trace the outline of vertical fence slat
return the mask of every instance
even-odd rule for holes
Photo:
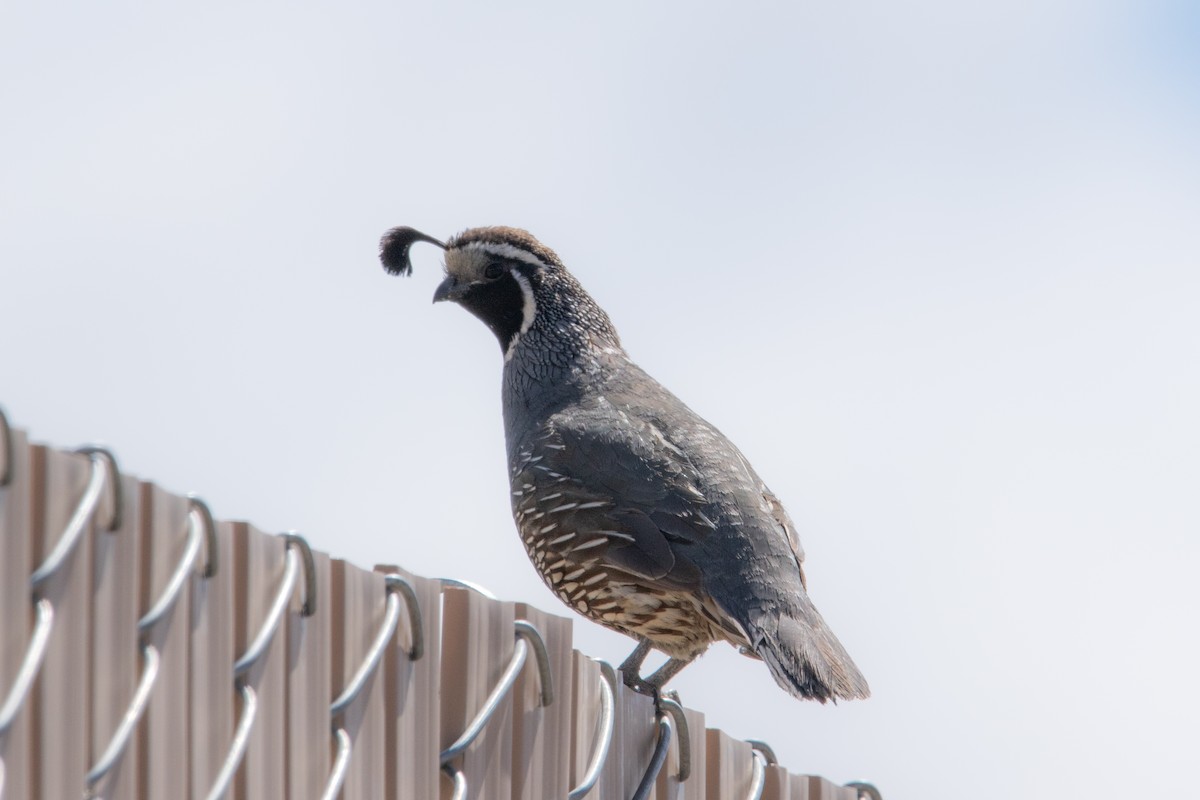
[[[141,667],[137,625],[140,614],[139,595],[141,576],[141,507],[138,480],[124,475],[121,480],[122,506],[120,527],[115,532],[93,535],[92,587],[92,606],[91,690],[92,702],[91,753],[93,762],[105,751],[134,695]],[[132,800],[138,796],[139,756],[136,736],[132,737],[118,763],[94,788],[97,797]]]
[[[601,707],[599,682],[601,677],[599,664],[577,650],[572,652],[572,689],[570,749],[571,768],[569,781],[571,788],[578,786],[585,775],[592,756],[597,737],[601,735],[599,724]],[[602,773],[595,786],[587,799],[604,797],[604,774]]]
[[[764,789],[761,800],[794,800],[791,788],[791,777],[785,769],[777,765],[766,766]]]
[[[158,649],[160,656],[159,674],[142,720],[145,785],[142,792],[145,797],[186,797],[189,783],[188,769],[190,751],[188,735],[190,592],[182,592],[171,612],[148,632],[148,638]],[[150,483],[141,483],[143,538],[143,566],[144,584],[139,615],[147,613],[162,594],[186,549],[188,504],[184,498],[169,493]]]
[[[91,540],[95,526],[90,523],[59,571],[44,583],[40,593],[54,605],[54,624],[32,701],[34,721],[34,759],[38,772],[36,792],[45,798],[80,797],[89,760],[89,688],[88,673],[90,637],[89,614]],[[41,545],[34,558],[39,565],[50,553],[83,495],[91,470],[89,458],[37,447],[34,456],[43,465],[44,497],[40,523]]]
[[[31,504],[33,487],[31,457],[26,435],[22,430],[12,429],[10,433],[11,460],[7,465],[9,483],[0,488],[0,703],[4,700],[13,684],[32,633],[29,577],[33,569]],[[31,796],[30,709],[25,707],[15,719],[7,734],[0,738],[0,760],[3,771],[3,797],[22,798]]]
[[[749,744],[732,738],[720,730],[707,729],[707,787],[710,798],[738,798],[745,797],[751,785],[753,766],[753,755]]]
[[[818,776],[812,776],[810,779],[810,797],[814,800],[841,800],[841,795],[837,787],[826,780]]]
[[[857,790],[841,786],[819,776],[811,776],[807,778],[809,785],[809,800],[857,800]]]
[[[287,630],[287,728],[288,797],[297,800],[319,798],[330,771],[331,761],[330,748],[331,734],[329,713],[332,657],[338,652],[331,633],[331,621],[337,618],[333,603],[330,558],[325,554],[314,550],[313,554],[317,591],[317,601],[314,613],[307,618],[296,612],[288,615],[283,624]]]
[[[622,800],[631,796],[637,788],[649,765],[657,740],[657,723],[652,699],[631,690],[622,683],[619,672],[615,696],[615,726],[609,758],[605,767],[606,779],[604,800]]]
[[[439,686],[441,670],[441,590],[437,581],[416,576],[392,565],[377,565],[376,571],[403,575],[413,586],[418,600],[422,623],[423,653],[418,661],[410,661],[408,654],[414,633],[409,626],[407,609],[402,615],[400,631],[387,652],[384,668],[387,681],[387,707],[393,710],[387,720],[389,758],[387,762],[389,793],[390,798],[437,798],[443,782],[438,765],[439,744],[442,740],[439,700]]]
[[[191,798],[204,800],[212,786],[227,752],[234,730],[233,680],[235,616],[233,592],[235,578],[233,528],[232,523],[219,523],[217,527],[217,573],[204,580],[193,580],[191,592],[191,703],[190,726],[191,762]],[[201,558],[210,557],[206,548]]]
[[[387,595],[382,575],[362,570],[336,559],[333,563],[335,651],[331,700],[342,692],[363,663],[385,617]],[[385,796],[386,725],[385,678],[381,668],[368,679],[356,700],[342,715],[341,723],[351,738],[353,745],[352,755],[342,792],[342,800],[369,800]]]
[[[29,576],[33,570],[31,505],[33,488],[31,456],[25,431],[10,429],[10,459],[7,464],[9,483],[0,488],[0,703],[4,700],[13,685],[32,633]],[[32,796],[30,747],[31,713],[26,707],[15,719],[7,734],[0,738],[0,763],[3,770],[3,794],[10,798]]]
[[[569,619],[543,612],[524,603],[516,603],[515,608],[516,617],[532,623],[541,634],[546,645],[553,681],[554,701],[549,707],[540,707],[541,689],[533,651],[529,652],[529,658],[514,687],[512,797],[527,800],[565,797],[570,790],[573,687],[573,672],[572,623]]]
[[[789,790],[788,794],[784,795],[784,800],[809,800],[808,785],[808,779],[791,774],[780,768],[786,778],[786,784]],[[781,786],[784,784],[781,778]]]
[[[236,796],[242,800],[283,800],[286,783],[283,729],[286,724],[286,619],[280,625],[263,656],[246,674],[245,679],[255,690],[257,697],[257,715],[235,783]],[[241,562],[235,594],[235,604],[243,616],[237,643],[237,654],[242,655],[264,622],[285,573],[285,544],[282,538],[263,534],[251,526],[240,523],[235,526]],[[303,578],[301,574],[286,615],[295,613],[295,599],[303,595]]]
[[[483,705],[491,690],[499,681],[510,660],[514,647],[514,609],[512,604],[491,601],[469,590],[447,588],[444,593],[442,638],[443,646],[442,677],[441,748],[445,749],[455,741]],[[471,797],[485,797],[489,800],[509,800],[510,790],[512,692],[497,707],[485,729],[460,759]],[[442,780],[442,798],[450,798],[450,781]],[[528,663],[525,669],[537,669]]]

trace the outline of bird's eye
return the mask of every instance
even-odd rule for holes
[[[484,275],[487,279],[492,280],[499,278],[504,272],[503,267],[499,264],[494,262],[487,265],[484,271]]]

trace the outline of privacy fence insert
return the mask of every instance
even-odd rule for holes
[[[243,522],[218,521],[200,498],[175,495],[121,472],[111,452],[93,447],[70,452],[33,444],[0,413],[0,800],[42,800],[85,797],[289,800],[473,798],[603,800],[654,799],[879,800],[875,787],[794,775],[778,764],[768,743],[739,741],[704,725],[704,715],[666,697],[659,704],[626,688],[611,666],[572,649],[572,622],[521,603],[504,602],[461,580],[422,578],[394,565],[365,570],[314,550],[297,534],[268,535]]]

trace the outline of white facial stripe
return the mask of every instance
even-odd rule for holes
[[[541,268],[547,268],[546,264],[529,252],[506,243],[498,243],[482,241],[475,241],[464,245],[462,249],[486,252],[507,259],[517,260]]]
[[[530,281],[525,275],[515,269],[509,273],[517,282],[521,289],[523,296],[522,322],[520,330],[512,339],[505,354],[505,360],[508,361],[512,356],[523,334],[525,334],[533,324],[537,309],[533,291]]]
[[[523,296],[523,318],[520,330],[520,334],[526,333],[533,323],[536,312],[536,304],[532,287],[528,277],[518,271],[515,270],[510,273],[517,282],[521,288]]]

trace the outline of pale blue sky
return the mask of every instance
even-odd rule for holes
[[[482,223],[525,226],[556,250],[610,314],[639,362],[740,444],[801,526],[813,597],[872,682],[873,700],[825,708],[788,699],[760,665],[719,647],[675,681],[685,700],[734,736],[766,738],[793,770],[876,781],[887,797],[1149,796],[1183,790],[1200,751],[1196,574],[1200,564],[1200,320],[1200,17],[1191,3],[1046,1],[979,5],[933,1],[841,4],[496,4],[343,3],[302,9],[213,2],[187,13],[130,3],[6,5],[0,24],[0,405],[37,439],[62,446],[103,439],[131,471],[207,498],[218,515],[303,531],[316,547],[363,565],[395,561],[425,575],[454,575],[559,612],[526,560],[508,513],[498,386],[501,358],[490,333],[462,310],[429,304],[440,268],[435,250],[416,251],[413,279],[388,279],[374,257],[379,234],[403,223],[442,237]],[[618,661],[628,640],[579,621],[575,635],[586,652]]]

